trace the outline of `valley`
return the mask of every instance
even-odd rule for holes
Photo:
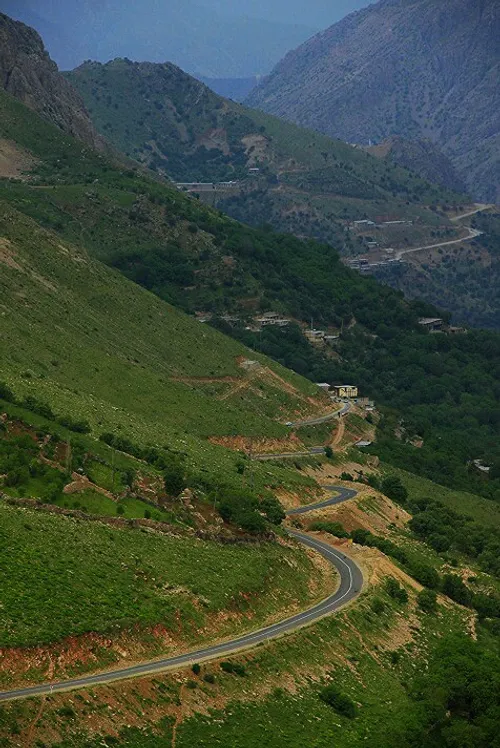
[[[0,14],[1,59],[0,112],[0,544],[0,748],[58,748],[230,746],[235,748],[276,747],[490,748],[498,741],[500,593],[500,339],[497,328],[496,254],[499,233],[497,209],[380,157],[219,97],[172,64],[136,63],[124,57],[105,64],[90,62],[61,76],[35,32]],[[386,257],[400,260],[368,275],[348,263]],[[392,143],[411,160],[437,158],[435,150]],[[435,166],[454,178],[444,159]]]

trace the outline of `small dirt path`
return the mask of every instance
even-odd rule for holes
[[[184,714],[183,715],[182,699],[183,691],[185,687],[185,684],[182,684],[179,693],[179,708],[172,730],[172,735],[171,748],[176,748],[177,740],[177,731],[183,720]]]
[[[485,210],[495,207],[494,205],[490,204],[477,204],[474,210],[465,213],[454,217],[450,219],[453,222],[457,222],[465,218],[467,218]]]
[[[338,427],[332,440],[330,445],[333,449],[337,447],[341,444],[345,431],[345,418],[340,418],[339,421]]]
[[[45,708],[46,702],[46,697],[44,696],[41,703],[38,711],[30,725],[26,737],[24,744],[25,748],[29,748],[32,746],[35,735],[35,729],[42,715]]]

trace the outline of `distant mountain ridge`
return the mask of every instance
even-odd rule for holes
[[[428,138],[437,144],[451,160],[468,187],[478,198],[493,202],[500,201],[500,65],[499,60],[500,6],[496,0],[384,0],[354,14],[314,37],[289,54],[248,98],[248,104],[343,140],[363,144],[379,142],[396,134],[408,139]]]
[[[463,198],[426,182],[390,161],[382,162],[350,146],[222,98],[173,64],[135,63],[121,58],[104,64],[89,61],[65,75],[81,94],[98,130],[118,149],[162,175],[180,183],[206,182],[202,197],[239,220],[255,225],[269,224],[279,230],[326,241],[341,250],[352,238],[345,231],[345,221],[387,214],[402,216],[433,226],[438,221],[429,206],[438,202],[452,202]],[[220,181],[235,181],[232,193],[218,193],[209,186]]]

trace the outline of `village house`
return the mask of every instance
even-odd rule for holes
[[[444,325],[444,320],[440,318],[419,318],[419,324],[423,327],[430,332],[442,332]]]
[[[288,326],[290,323],[290,319],[284,318],[279,314],[275,312],[264,313],[261,317],[255,319],[254,321],[261,327],[271,326],[284,327]]]
[[[333,392],[335,396],[342,399],[349,398],[358,398],[358,387],[353,385],[337,385],[333,387]]]

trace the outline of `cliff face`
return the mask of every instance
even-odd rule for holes
[[[105,148],[105,142],[94,128],[80,96],[59,72],[57,66],[50,58],[38,33],[21,23],[14,21],[4,14],[0,14],[0,86],[9,93],[65,131],[92,146],[101,150]]]
[[[429,139],[438,145],[451,160],[472,193],[485,200],[500,201],[500,65],[499,61],[500,5],[497,0],[383,0],[378,4],[353,14],[288,54],[263,83],[251,93],[247,103],[330,135],[355,143],[379,142],[395,135],[410,139]]]

